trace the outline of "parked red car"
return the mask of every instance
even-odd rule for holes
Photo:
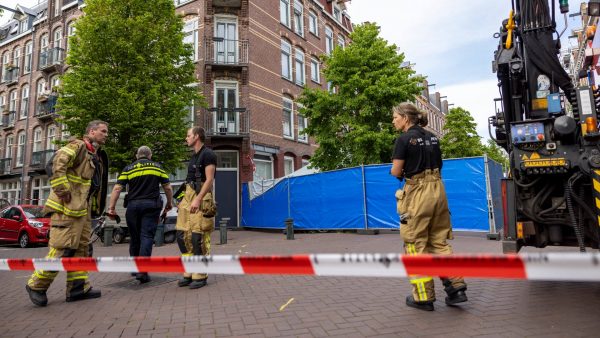
[[[44,218],[42,212],[43,207],[35,205],[11,205],[0,211],[0,241],[14,242],[18,242],[22,248],[35,244],[48,243],[47,237],[50,226],[50,218]]]

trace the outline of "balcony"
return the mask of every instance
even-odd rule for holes
[[[56,47],[39,53],[40,54],[38,62],[38,70],[48,72],[56,71],[58,67],[61,66],[64,60],[64,49]]]
[[[18,83],[19,75],[19,67],[12,65],[10,65],[6,67],[5,66],[4,73],[2,78],[2,82],[6,84],[5,85],[9,86]]]
[[[52,119],[56,116],[55,108],[58,96],[56,95],[39,95],[38,100],[34,114],[37,119],[42,122],[44,121],[48,121]]]
[[[241,7],[241,0],[213,0],[213,6],[218,7],[228,7],[237,8]]]
[[[9,111],[8,114],[4,114],[2,117],[2,127],[4,130],[8,130],[14,128],[16,119],[16,111]]]
[[[32,153],[32,156],[30,166],[33,169],[37,169],[41,168],[44,169],[45,165],[51,157],[54,152],[54,150],[44,150],[42,151],[36,151]]]
[[[213,38],[205,38],[205,62],[208,64],[222,66],[243,66],[248,64],[248,56],[249,40],[232,40],[215,37]]]
[[[245,108],[225,108],[211,107],[213,108],[206,109],[204,115],[203,126],[208,136],[217,137],[223,136],[226,137],[240,137],[249,136],[250,124],[249,111]]]
[[[12,173],[12,158],[2,158],[4,159],[0,159],[0,176],[9,175]]]

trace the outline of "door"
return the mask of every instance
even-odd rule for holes
[[[219,226],[219,221],[223,218],[229,218],[228,227],[239,227],[239,168],[238,164],[239,152],[227,150],[216,150],[215,153],[217,157],[217,165],[215,181],[215,198],[218,208],[216,219],[216,226]]]
[[[215,59],[217,64],[237,64],[237,24],[235,19],[230,19],[218,18],[215,27]]]
[[[23,217],[20,210],[18,208],[12,207],[5,215],[7,216],[3,218],[4,225],[3,229],[5,233],[4,238],[16,241],[18,236],[19,229],[21,228],[21,224],[23,221]],[[12,218],[16,216],[20,217],[18,221]]]
[[[4,209],[0,214],[0,239],[6,239],[7,237],[7,233],[5,229],[5,217],[8,217],[8,215],[11,211],[11,208],[6,208],[8,209]]]
[[[215,105],[217,108],[215,120],[216,132],[223,134],[237,134],[239,129],[239,119],[237,115],[240,114],[234,110],[237,106],[237,83],[216,83],[215,92]]]

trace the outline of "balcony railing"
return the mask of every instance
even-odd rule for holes
[[[2,116],[2,127],[5,129],[13,128],[15,126],[16,116],[16,111],[10,111],[9,113]]]
[[[47,162],[51,157],[54,152],[54,150],[45,150],[41,151],[37,151],[32,153],[32,156],[30,166],[33,168],[37,168],[44,167]]]
[[[19,67],[15,66],[8,66],[10,67],[5,67],[4,72],[2,79],[2,83],[3,82],[7,85],[15,84],[18,82],[19,74]]]
[[[2,158],[4,159],[0,159],[0,175],[6,175],[11,173],[12,171],[12,158]]]
[[[214,107],[205,110],[204,119],[204,128],[208,136],[243,136],[249,134],[250,124],[249,111],[245,108],[220,108]]]
[[[34,114],[34,118],[35,117],[41,120],[46,119],[50,119],[56,115],[55,108],[58,96],[56,95],[49,95],[42,100],[40,100],[41,96],[38,100]]]
[[[64,50],[61,48],[55,47],[42,52],[40,52],[38,63],[38,70],[48,70],[55,66],[62,64],[64,60]]]
[[[215,37],[213,38],[205,38],[205,57],[206,63],[218,65],[226,65],[233,66],[248,65],[248,52],[249,44],[248,40],[232,40]]]

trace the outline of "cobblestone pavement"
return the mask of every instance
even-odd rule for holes
[[[404,300],[410,289],[408,281],[403,279],[294,276],[254,276],[210,275],[208,286],[195,290],[177,287],[174,274],[153,274],[153,282],[141,286],[133,283],[131,275],[124,273],[91,273],[91,283],[102,291],[102,298],[66,304],[64,293],[65,274],[61,273],[48,292],[49,304],[44,308],[34,307],[26,296],[25,285],[30,273],[21,271],[9,272],[0,272],[0,283],[3,287],[0,297],[0,337],[213,337],[217,336],[286,337],[359,337],[364,336],[387,337],[595,337],[600,330],[600,283],[533,282],[512,280],[468,280],[469,303],[460,307],[446,307],[443,301],[441,282],[435,281],[439,298],[434,312],[425,312],[405,307]],[[250,231],[231,231],[227,245],[218,245],[218,232],[213,233],[213,254],[272,254],[370,252],[399,252],[402,245],[397,231],[376,235],[362,235],[351,233],[297,233],[295,241],[287,241],[281,233]],[[458,233],[453,243],[456,253],[501,253],[500,242],[488,241],[481,235]],[[43,247],[23,249],[10,245],[0,245],[0,258],[43,257],[48,251]],[[127,243],[111,247],[96,247],[95,252],[98,256],[127,256]],[[154,255],[178,255],[176,244],[155,248]]]

